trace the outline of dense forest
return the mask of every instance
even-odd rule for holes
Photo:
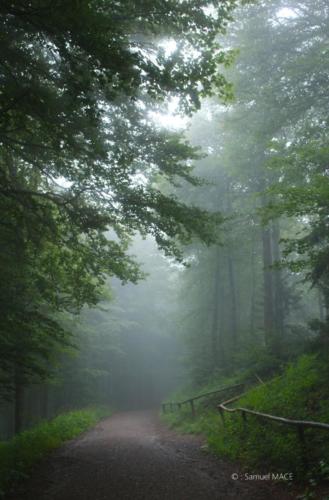
[[[60,414],[92,406],[126,411],[159,408],[162,401],[183,398],[228,384],[247,383],[250,390],[245,405],[277,415],[329,423],[328,387],[329,365],[329,132],[329,7],[326,0],[263,0],[110,1],[2,1],[0,5],[1,31],[0,90],[0,319],[0,439],[6,440]],[[231,424],[231,445],[215,435],[216,417],[213,409],[206,418],[186,424],[187,414],[166,416],[171,425],[207,434],[216,452],[255,465],[265,460],[300,473],[294,438],[281,431],[259,444],[259,427],[250,439],[252,453],[233,440],[243,430]],[[329,478],[329,464],[324,461],[329,449],[328,432],[323,442],[310,432],[313,465],[321,480]]]

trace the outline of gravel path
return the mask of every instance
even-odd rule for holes
[[[194,436],[180,435],[171,431],[161,423],[154,412],[127,412],[116,414],[110,418],[101,422],[93,429],[78,439],[70,442],[49,456],[35,471],[31,478],[14,495],[10,496],[10,500],[178,500],[236,499],[247,500],[283,500],[291,498],[284,487],[276,483],[265,481],[232,480],[231,476],[233,472],[238,472],[234,466],[202,450],[202,440]]]

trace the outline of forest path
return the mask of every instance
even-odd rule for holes
[[[132,500],[196,500],[219,499],[282,500],[290,498],[280,485],[261,481],[242,481],[230,479],[233,472],[238,472],[234,466],[201,450],[202,439],[194,436],[176,434],[160,422],[155,412],[144,411],[119,413],[103,421],[79,438],[68,443],[50,455],[35,471],[31,478],[9,499],[14,500],[115,500],[127,499]]]

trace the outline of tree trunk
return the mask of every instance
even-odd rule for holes
[[[326,318],[325,307],[323,296],[322,292],[320,288],[317,289],[318,293],[318,297],[319,311],[319,317],[321,322],[324,322]]]
[[[46,419],[48,418],[48,388],[47,384],[43,384],[40,389],[40,402],[41,418]]]
[[[21,380],[16,367],[15,380],[15,390],[14,407],[15,405],[14,430],[15,434],[23,430],[23,423],[24,401],[24,386]]]
[[[255,325],[256,303],[256,279],[255,256],[255,237],[256,235],[254,230],[252,235],[251,256],[251,283],[250,306],[250,335],[254,336]]]
[[[231,339],[233,344],[236,348],[238,337],[238,321],[237,316],[238,312],[237,309],[236,290],[236,286],[234,269],[233,265],[232,252],[230,252],[228,256],[228,271],[231,296],[231,316],[230,320],[231,328]]]
[[[233,346],[236,347],[237,345],[238,329],[238,319],[237,296],[236,283],[235,276],[233,260],[232,256],[233,252],[232,244],[228,241],[228,253],[227,257],[228,269],[228,274],[230,290],[231,302],[231,315],[230,319],[231,333],[231,338]],[[231,181],[229,177],[227,177],[225,186],[226,192],[226,207],[228,215],[231,216],[233,215],[233,209],[231,195]]]
[[[282,342],[284,335],[284,291],[282,277],[282,272],[280,268],[273,270],[274,282],[274,299],[275,321],[275,337],[273,346],[277,354],[280,355],[282,346]],[[279,220],[273,221],[272,232],[273,263],[280,262],[281,257],[279,245],[280,233]]]
[[[274,327],[273,294],[273,275],[270,267],[272,264],[271,232],[269,227],[263,227],[262,230],[263,256],[263,265],[264,287],[264,333],[265,343],[268,348],[272,350],[273,346]]]
[[[225,364],[225,357],[223,343],[223,332],[220,324],[221,292],[221,284],[220,254],[220,250],[221,249],[217,248],[216,253],[216,261],[214,277],[215,282],[214,285],[214,302],[213,319],[211,331],[211,343],[210,341],[212,369],[216,369],[219,363],[223,368]]]

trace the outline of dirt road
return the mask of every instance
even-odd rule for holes
[[[178,435],[159,422],[155,412],[128,412],[118,414],[100,423],[93,429],[80,438],[70,442],[47,458],[35,471],[31,478],[14,495],[10,496],[10,500],[177,500],[237,499],[250,500],[283,500],[291,498],[280,485],[262,481],[232,480],[231,475],[238,472],[234,466],[216,458],[202,450],[202,440],[193,436]]]

